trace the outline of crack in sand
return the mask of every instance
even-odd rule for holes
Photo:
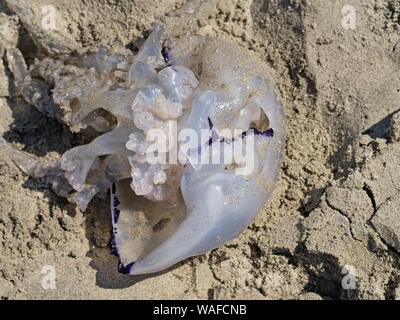
[[[362,243],[364,242],[362,240],[357,238],[354,234],[352,223],[353,223],[351,218],[345,213],[341,210],[330,203],[328,199],[326,199],[326,203],[329,207],[330,208],[336,212],[337,212],[343,216],[348,220],[349,226],[349,230],[351,235],[353,239]]]

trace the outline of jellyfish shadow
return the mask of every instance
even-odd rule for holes
[[[128,275],[118,272],[118,266],[119,258],[112,253],[111,243],[112,233],[112,227],[109,198],[102,199],[97,196],[89,205],[85,215],[85,235],[89,242],[90,247],[94,248],[87,253],[87,257],[91,258],[89,266],[96,270],[96,283],[99,287],[109,289],[120,289],[129,287],[149,278],[157,277],[176,269],[188,262],[190,258],[180,262],[171,267],[160,272],[142,275]]]

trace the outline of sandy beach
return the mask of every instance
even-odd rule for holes
[[[206,254],[188,259],[160,273],[140,276],[118,274],[116,257],[110,254],[111,224],[108,199],[95,198],[84,213],[54,193],[48,184],[27,176],[10,159],[6,153],[0,151],[0,299],[400,299],[400,3],[396,0],[334,0],[218,0],[207,16],[194,21],[194,32],[230,41],[250,51],[261,59],[278,88],[286,119],[286,143],[283,164],[272,198],[252,223],[238,238]],[[166,25],[176,24],[178,20],[172,13],[184,5],[188,0],[68,0],[22,1],[31,9],[33,21],[43,19],[42,7],[52,5],[56,11],[56,35],[71,49],[102,43],[110,47],[124,46],[136,52],[152,29],[152,22],[160,21]],[[79,134],[72,134],[66,126],[48,118],[24,101],[16,87],[4,53],[10,48],[19,48],[29,64],[48,55],[48,48],[40,47],[32,30],[8,7],[5,0],[0,0],[0,134],[15,147],[47,160],[56,159],[80,140]],[[57,288],[45,290],[41,284],[48,265],[55,267]]]

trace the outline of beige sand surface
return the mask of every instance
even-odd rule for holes
[[[0,152],[0,299],[232,299],[400,299],[400,3],[396,0],[219,0],[209,15],[188,21],[170,13],[186,4],[187,0],[68,0],[26,0],[32,10],[30,20],[41,19],[41,7],[51,4],[57,9],[57,28],[54,36],[70,48],[103,43],[112,46],[124,45],[136,50],[151,30],[151,22],[158,19],[176,27],[229,40],[252,51],[263,60],[279,88],[286,115],[287,139],[285,159],[273,198],[249,227],[236,239],[224,246],[204,255],[188,259],[163,272],[148,276],[128,276],[117,273],[117,259],[110,254],[111,223],[108,210],[108,200],[95,199],[84,214],[53,193],[49,186],[24,175],[4,153]],[[28,61],[49,54],[37,44],[35,31],[24,26],[24,21],[7,8],[4,0],[0,2],[0,133],[16,147],[47,159],[55,158],[79,140],[64,127],[46,117],[24,102],[15,88],[4,54],[6,48],[19,47]],[[56,290],[42,289],[42,267],[50,264],[56,269]],[[341,9],[350,4],[356,9],[356,29],[343,29]],[[346,289],[353,273],[355,277],[355,289]]]

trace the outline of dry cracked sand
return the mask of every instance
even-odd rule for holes
[[[49,186],[25,175],[4,153],[0,151],[0,299],[400,299],[400,3],[396,0],[305,0],[219,0],[208,16],[194,21],[195,31],[229,40],[252,51],[266,64],[278,86],[286,116],[287,139],[284,163],[272,199],[253,222],[237,239],[204,255],[188,259],[161,273],[143,276],[128,276],[117,273],[117,258],[110,254],[111,225],[108,200],[95,199],[84,213],[53,193]],[[174,24],[180,21],[170,13],[184,5],[187,0],[69,0],[45,0],[25,1],[32,9],[30,17],[19,17],[9,10],[4,0],[0,0],[0,134],[16,147],[46,159],[54,159],[79,141],[80,137],[69,132],[67,128],[49,119],[24,102],[16,89],[4,55],[6,48],[18,47],[30,64],[35,57],[42,57],[46,51],[36,40],[37,35],[26,27],[26,20],[42,19],[41,7],[52,4],[57,12],[56,37],[64,39],[70,48],[100,43],[137,49],[149,33],[153,20]],[[54,266],[56,273],[56,290],[43,290],[41,269],[46,265]],[[344,29],[342,7],[352,5],[356,10],[356,29]]]

